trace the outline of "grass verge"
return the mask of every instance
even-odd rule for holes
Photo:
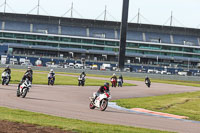
[[[57,127],[62,129],[65,130],[77,132],[90,132],[101,133],[105,132],[110,133],[116,133],[114,132],[123,133],[170,133],[166,131],[161,131],[149,129],[139,128],[131,127],[127,126],[115,125],[107,124],[103,124],[91,122],[65,118],[47,115],[39,113],[35,113],[21,110],[15,109],[11,109],[3,107],[0,107],[0,120],[5,120],[23,123],[36,124],[36,125],[45,126]]]
[[[55,85],[78,85],[78,76],[76,77],[67,76],[63,75],[56,75],[56,78]],[[37,72],[33,73],[33,84],[47,84],[47,78],[48,72],[42,71],[35,71]],[[12,76],[11,81],[10,83],[13,84],[18,84],[21,80],[23,76],[23,75],[26,70],[16,69],[13,70],[12,68],[11,78]],[[110,82],[106,80],[94,79],[90,79],[86,77],[86,80],[85,85],[88,86],[100,86],[104,84],[106,82]],[[135,86],[134,84],[126,83],[124,83],[124,86]],[[3,69],[0,69],[0,73],[2,73]],[[67,73],[62,73],[65,74]],[[0,79],[1,81],[1,77]]]
[[[151,79],[151,82],[154,83],[162,83],[169,84],[180,85],[187,86],[200,87],[200,82],[196,81],[189,81],[173,80],[155,79]],[[59,79],[60,82],[56,82],[58,81],[57,79],[55,84],[60,85],[77,85],[77,78],[73,77],[70,77],[65,79],[61,78],[61,80]],[[106,80],[95,80],[95,81],[91,79],[87,79],[86,81],[86,85],[91,86],[99,86],[103,84]],[[44,73],[43,80],[41,81],[32,81],[36,84],[47,84],[47,71],[43,71],[35,70],[33,71],[39,72],[46,73],[46,76]],[[17,78],[17,82],[14,81],[10,83],[19,83],[23,74],[22,70],[23,71],[25,72],[25,70],[21,69],[13,69],[15,70],[11,73],[13,74],[14,71],[17,71],[17,76],[20,76],[20,78]],[[124,77],[124,80],[144,81],[144,78],[132,77]],[[87,76],[94,77],[99,77],[106,78],[110,79],[111,75],[101,75],[91,74],[87,74]],[[58,74],[63,74],[74,75],[78,77],[79,73],[71,73],[59,72],[55,72]],[[124,83],[124,86],[135,86],[134,84]],[[0,71],[1,73],[3,69],[0,69]],[[35,74],[34,73],[34,77],[37,77],[39,76],[35,76]],[[15,80],[16,80],[16,78],[12,79]],[[107,82],[111,82],[109,81],[107,80]],[[56,78],[58,76],[57,74]],[[65,77],[67,77],[66,75]],[[101,82],[102,81],[104,82]]]
[[[200,87],[200,82],[196,81],[190,81],[174,80],[158,79],[151,79],[151,82],[154,83],[162,83],[169,84],[180,85],[187,86]],[[144,81],[145,76],[144,78],[132,77],[124,77],[124,80],[132,80],[137,81],[141,81],[145,82]],[[111,76],[112,75],[108,76],[110,75],[99,75],[91,74],[87,74],[87,76],[93,77],[97,77],[108,78],[108,80]],[[63,74],[76,75],[80,75],[77,73],[69,73],[59,72],[58,73]]]
[[[120,106],[127,108],[142,108],[160,112],[168,113],[185,116],[189,117],[189,119],[194,120],[200,121],[200,91],[196,92],[192,92],[177,94],[170,94],[166,95],[149,97],[140,98],[122,99],[117,100],[113,101],[115,102]]]

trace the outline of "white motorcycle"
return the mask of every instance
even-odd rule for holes
[[[27,79],[18,87],[17,92],[17,97],[23,96],[21,97],[24,98],[25,98],[27,94],[27,93],[31,87],[31,82]]]
[[[6,72],[3,72],[2,75],[2,85],[6,84],[7,85],[8,85],[10,81],[9,78],[10,80],[10,75]]]
[[[108,102],[111,98],[111,96],[109,92],[106,92],[102,94],[98,94],[100,95],[94,100],[94,99],[96,95],[95,91],[93,94],[93,97],[89,97],[90,101],[89,107],[91,108],[89,109],[95,109],[95,107],[100,108],[101,111],[105,111],[108,105]]]

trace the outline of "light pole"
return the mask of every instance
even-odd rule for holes
[[[126,48],[126,40],[127,30],[128,22],[127,24],[128,18],[128,14],[129,4],[129,0],[123,0],[123,5],[122,14],[122,18],[120,30],[120,41],[119,54],[119,58],[118,62],[119,66],[119,69],[122,71],[124,67],[125,56]]]

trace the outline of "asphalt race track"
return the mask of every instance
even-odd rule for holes
[[[26,98],[20,98],[16,97],[16,91],[17,85],[13,85],[5,86],[0,85],[0,106],[20,109],[48,114],[58,116],[96,122],[101,123],[117,124],[130,126],[147,128],[179,132],[184,133],[200,133],[200,123],[196,123],[192,122],[176,120],[151,116],[140,114],[123,111],[115,109],[108,107],[106,111],[102,113],[99,109],[91,110],[89,108],[89,101],[88,97],[92,96],[92,93],[96,91],[100,87],[94,87],[88,86],[84,87],[72,86],[56,86],[38,85],[34,85],[31,89]],[[111,88],[112,99],[139,97],[153,96],[174,93],[189,92],[196,91],[200,91],[200,88],[194,87],[190,87],[157,83],[153,83],[151,88],[147,88],[143,82],[135,81],[128,81],[126,82],[137,84],[138,86],[131,87],[115,88]]]

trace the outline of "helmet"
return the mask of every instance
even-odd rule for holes
[[[105,85],[103,86],[109,87],[109,83],[107,82],[103,84]]]
[[[9,68],[9,65],[7,65],[6,68]]]
[[[31,68],[32,67],[28,66],[28,70],[31,70]]]
[[[84,70],[82,73],[83,74],[85,74]]]
[[[116,76],[115,72],[113,75],[114,76]]]
[[[52,70],[51,68],[50,72],[54,72],[53,68]]]
[[[148,78],[148,76],[145,76],[145,78]]]

